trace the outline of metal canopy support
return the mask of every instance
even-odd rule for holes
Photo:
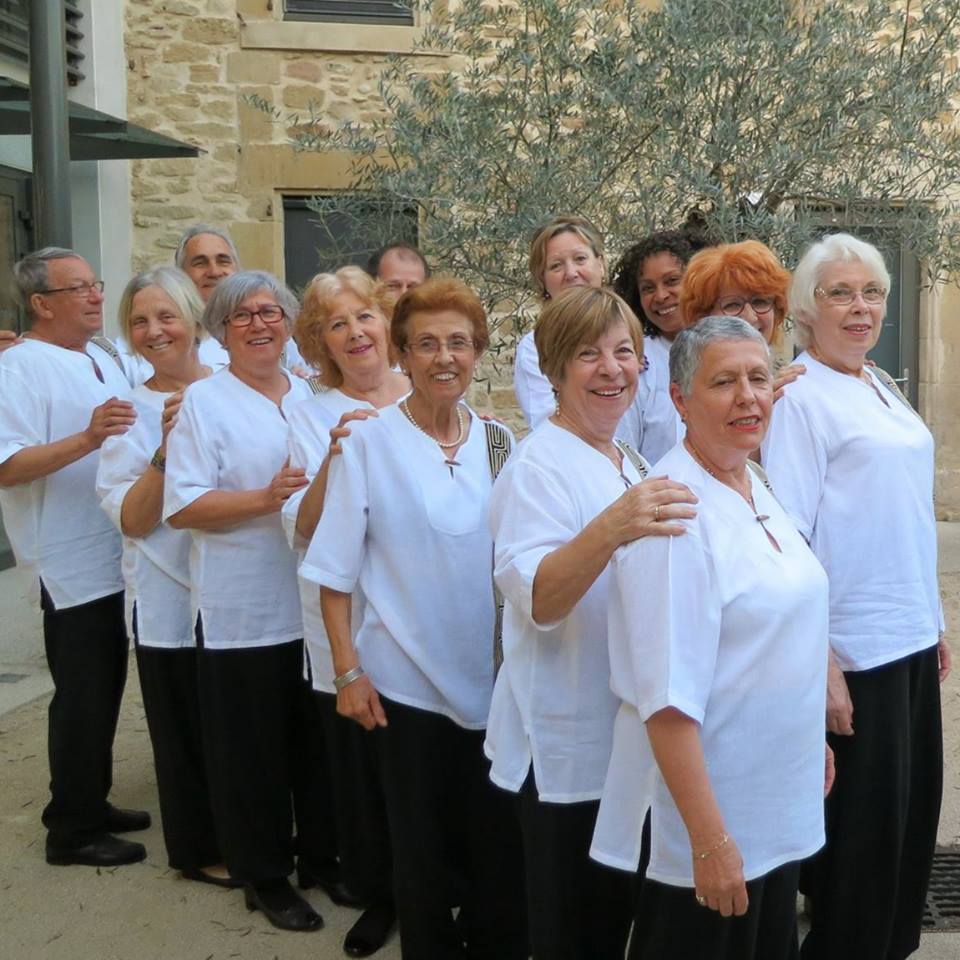
[[[63,3],[46,0],[30,0],[29,65],[31,96],[31,122],[34,181],[33,189],[36,239],[38,247],[53,245],[71,247],[72,231],[69,140],[65,43],[66,29]]]

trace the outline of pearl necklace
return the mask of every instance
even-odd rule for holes
[[[416,429],[435,442],[442,449],[458,447],[463,441],[465,429],[465,422],[463,413],[459,403],[457,406],[458,428],[458,435],[452,442],[444,442],[426,430],[418,423],[409,410],[406,400],[402,400],[399,405],[400,409],[408,420]]]

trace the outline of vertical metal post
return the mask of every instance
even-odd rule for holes
[[[69,139],[66,65],[66,36],[64,0],[30,0],[29,44],[30,50],[29,58],[35,238],[38,247],[50,245],[70,247],[72,243],[72,230]]]

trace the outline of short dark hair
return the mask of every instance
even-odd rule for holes
[[[405,251],[419,260],[423,267],[425,278],[429,278],[431,274],[430,266],[421,251],[413,244],[403,241],[397,241],[388,244],[375,251],[370,257],[367,264],[367,272],[374,278],[379,278],[379,269],[382,258],[389,252],[395,250]]]

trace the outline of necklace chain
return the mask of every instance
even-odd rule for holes
[[[399,405],[401,410],[410,423],[418,430],[436,443],[442,449],[458,447],[463,441],[465,429],[465,420],[461,406],[457,404],[458,431],[458,435],[453,441],[447,442],[443,442],[436,436],[425,429],[419,424],[410,411],[406,400],[402,400]]]

